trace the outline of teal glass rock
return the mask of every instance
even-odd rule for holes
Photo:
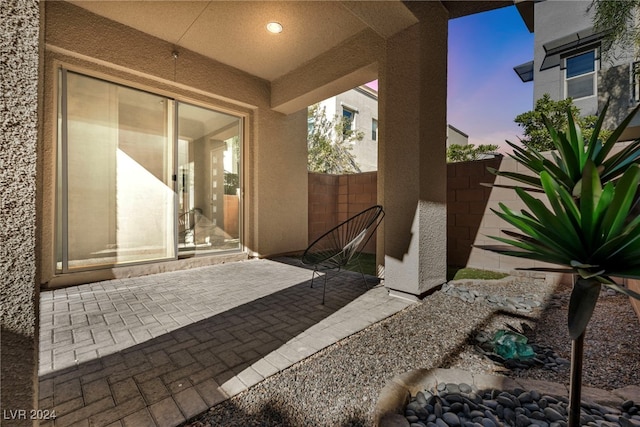
[[[494,335],[492,342],[494,348],[494,352],[505,359],[527,359],[535,356],[535,352],[531,346],[527,344],[528,338],[521,334],[512,331],[502,330],[498,330]]]

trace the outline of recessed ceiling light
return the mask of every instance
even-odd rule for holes
[[[266,26],[267,30],[272,33],[277,34],[282,32],[283,30],[283,26],[278,22],[272,21],[274,22],[269,22]]]

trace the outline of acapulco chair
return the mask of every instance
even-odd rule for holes
[[[313,267],[311,286],[312,288],[316,275],[321,276],[320,272],[324,271],[323,291],[322,304],[325,302],[326,284],[328,277],[328,271],[333,270],[340,272],[350,262],[356,261],[371,238],[384,217],[383,206],[375,205],[351,217],[317,238],[304,252],[302,258],[302,263]],[[367,283],[359,263],[358,264],[366,287]]]

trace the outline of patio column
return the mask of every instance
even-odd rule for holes
[[[418,298],[446,281],[446,146],[447,46],[448,12],[438,1],[408,3],[420,22],[387,40],[384,58],[380,67],[379,90],[380,125],[381,139],[379,149],[379,198],[384,206],[386,214],[384,223],[385,285],[392,294],[412,298]]]
[[[0,294],[0,301],[2,313],[0,342],[1,372],[1,397],[3,417],[11,426],[38,425],[30,417],[30,411],[38,407],[38,294],[36,267],[36,174],[38,128],[40,37],[40,7],[38,1],[4,0],[0,8],[0,20],[3,24],[3,37],[1,45],[3,59],[2,74],[2,90],[3,118],[0,130],[2,137],[2,149],[0,153],[2,195],[1,199],[2,223],[2,243],[0,253],[2,261],[2,280]]]

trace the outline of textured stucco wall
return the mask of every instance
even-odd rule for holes
[[[296,113],[286,115],[265,109],[259,109],[255,114],[255,139],[257,143],[253,146],[252,163],[247,166],[251,171],[250,197],[249,201],[251,218],[248,219],[248,226],[252,228],[251,239],[246,242],[247,247],[252,254],[259,256],[266,256],[301,250],[307,247],[308,225],[308,185],[306,136],[307,132],[307,108]]]
[[[446,127],[447,33],[448,13],[438,2],[416,2],[411,5],[420,16],[421,22],[394,36],[387,41],[379,82],[381,133],[379,152],[380,173],[378,177],[378,199],[385,208],[386,215],[384,223],[385,285],[395,293],[411,297],[421,295],[446,281],[446,165],[445,161]]]
[[[0,86],[2,117],[0,124],[1,149],[0,154],[0,186],[2,193],[0,200],[2,217],[0,255],[2,270],[2,281],[0,285],[1,321],[0,349],[1,353],[1,408],[5,417],[13,418],[10,411],[35,409],[37,400],[37,387],[38,293],[36,285],[36,150],[38,134],[38,103],[40,6],[36,0],[4,0],[0,5],[0,20],[2,24]],[[27,418],[2,422],[12,426],[30,425],[34,422]]]
[[[377,75],[377,60],[383,44],[383,39],[371,29],[366,29],[334,48],[320,55],[299,68],[285,75],[274,80],[271,85],[271,106],[274,110],[284,113],[291,113],[332,96],[376,79]],[[346,62],[343,58],[350,58]]]
[[[613,129],[617,127],[628,115],[636,105],[636,100],[632,100],[633,96],[633,88],[629,77],[631,72],[631,61],[626,64],[615,66],[599,71],[598,76],[598,103],[599,109],[601,112],[606,102],[610,102],[604,124],[606,128]],[[625,141],[640,137],[640,115],[636,115],[620,138],[621,141]]]

